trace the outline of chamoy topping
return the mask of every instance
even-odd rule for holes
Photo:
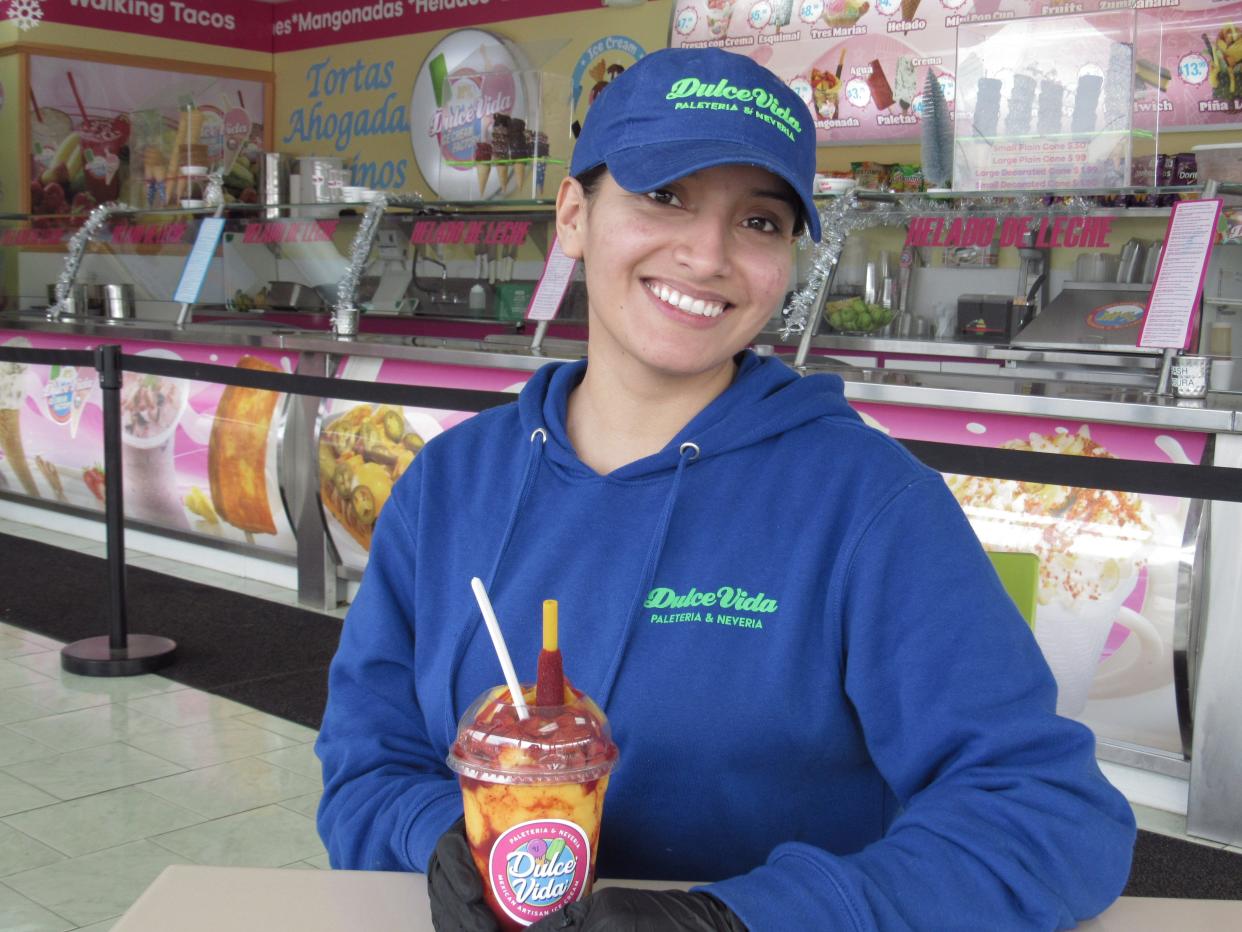
[[[529,717],[521,719],[506,686],[489,690],[466,711],[448,758],[449,767],[466,778],[513,784],[579,782],[601,778],[614,767],[618,754],[605,715],[588,696],[566,683],[562,690],[563,702],[556,705],[535,704],[535,687],[523,686],[523,693],[528,703]]]

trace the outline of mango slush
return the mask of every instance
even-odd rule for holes
[[[503,930],[519,929],[588,894],[593,883],[604,799],[617,754],[604,714],[588,696],[566,685],[564,706],[529,706],[529,718],[521,720],[506,687],[489,690],[466,711],[448,759],[449,766],[460,775],[467,836],[475,864],[484,882],[485,897]],[[534,687],[523,691],[533,704]]]

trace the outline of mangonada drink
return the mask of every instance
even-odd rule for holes
[[[524,927],[589,893],[594,877],[603,805],[610,773],[619,757],[605,715],[588,696],[566,684],[563,705],[528,706],[529,717],[521,719],[506,687],[493,688],[474,702],[464,715],[447,763],[460,777],[467,835],[488,903],[505,931]],[[523,689],[528,703],[534,703],[535,687]]]

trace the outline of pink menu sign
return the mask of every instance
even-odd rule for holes
[[[1223,203],[1221,199],[1177,202],[1173,207],[1147,310],[1138,342],[1141,347],[1188,348],[1192,338],[1195,315],[1198,308],[1212,245]]]

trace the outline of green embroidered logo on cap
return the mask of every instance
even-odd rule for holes
[[[788,107],[782,106],[778,98],[767,89],[738,87],[723,78],[714,83],[708,83],[693,77],[685,77],[674,81],[666,95],[666,99],[676,101],[675,109],[701,109],[741,111],[776,127],[792,140],[801,132],[801,124]]]

